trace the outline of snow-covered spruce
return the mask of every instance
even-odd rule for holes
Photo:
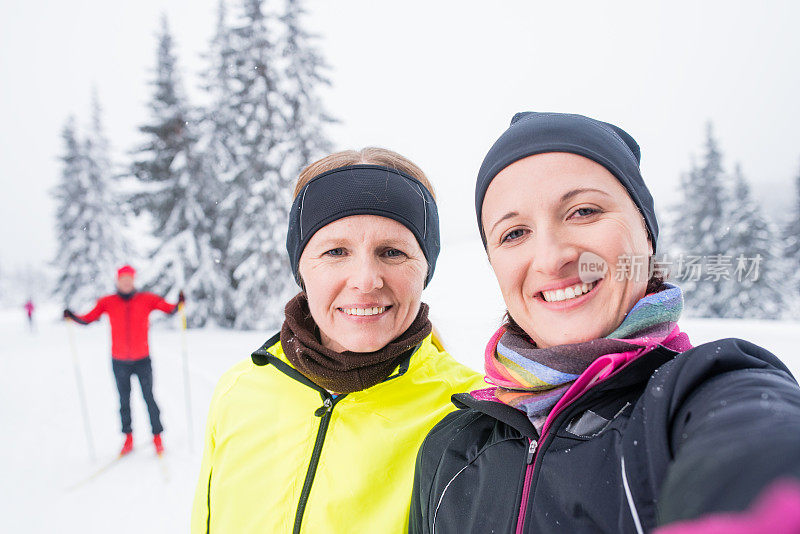
[[[783,288],[785,281],[785,266],[781,257],[781,244],[778,231],[774,224],[764,217],[760,207],[752,197],[748,183],[737,164],[733,176],[733,197],[737,201],[730,213],[730,230],[728,238],[728,254],[732,260],[733,273],[741,259],[747,259],[748,268],[755,268],[754,262],[758,262],[758,276],[754,272],[749,276],[735,276],[729,281],[722,281],[719,285],[719,298],[724,300],[727,305],[723,308],[720,317],[727,318],[745,318],[778,319],[783,315],[785,298]]]
[[[209,163],[224,184],[224,193],[217,212],[217,234],[225,245],[221,260],[227,273],[230,289],[223,297],[224,319],[236,328],[276,328],[281,322],[283,305],[296,289],[284,252],[285,234],[293,184],[302,167],[329,147],[323,131],[324,124],[329,121],[316,94],[317,86],[326,82],[320,71],[323,65],[308,36],[300,29],[299,18],[303,12],[298,1],[288,1],[275,11],[260,0],[242,0],[236,7],[233,20],[229,22],[222,4],[210,59],[212,66],[206,76],[212,104],[206,111],[204,133],[210,137],[202,141]]]
[[[693,162],[691,170],[682,178],[682,201],[672,208],[671,224],[667,224],[667,257],[676,282],[683,289],[688,311],[695,317],[716,317],[774,319],[786,314],[786,301],[784,293],[786,274],[786,264],[780,257],[780,240],[777,230],[762,214],[758,205],[751,195],[746,180],[739,169],[731,176],[724,171],[721,153],[710,122],[707,127],[704,153],[699,163]],[[692,274],[689,263],[693,258],[699,263],[700,271]]]
[[[220,263],[221,253],[219,240],[215,239],[215,221],[218,201],[222,193],[220,184],[212,168],[206,165],[197,147],[197,111],[190,106],[183,90],[167,19],[163,17],[160,35],[152,96],[149,104],[150,120],[139,128],[146,139],[137,151],[131,170],[138,181],[131,194],[131,203],[138,212],[147,214],[153,225],[152,232],[157,244],[143,270],[144,288],[160,294],[175,294],[182,289],[192,304],[188,320],[190,326],[202,326],[223,316],[222,297],[229,284]]]
[[[95,92],[92,103],[92,121],[90,130],[83,142],[79,139],[73,117],[68,120],[62,132],[64,146],[61,179],[52,192],[58,203],[56,218],[57,249],[54,264],[60,274],[55,286],[55,294],[65,307],[86,305],[95,299],[104,282],[112,280],[107,274],[113,272],[118,264],[126,260],[129,253],[124,237],[124,212],[114,194],[114,177],[109,155],[109,144],[103,129],[99,101]]]
[[[786,260],[787,284],[789,288],[789,295],[788,300],[790,306],[785,317],[789,319],[800,316],[800,172],[798,172],[795,183],[793,206],[783,232],[783,241],[784,245],[783,256]]]

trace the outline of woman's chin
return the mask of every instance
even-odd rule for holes
[[[346,339],[332,340],[332,343],[323,343],[329,348],[337,352],[343,352],[368,353],[377,351],[383,348],[391,340],[375,337],[366,337],[360,336],[358,337],[350,337]]]
[[[555,346],[582,343],[603,337],[603,331],[595,328],[596,324],[591,327],[572,329],[566,331],[554,332],[539,332],[527,333],[540,349]]]
[[[385,347],[386,344],[357,344],[359,345],[354,345],[346,349],[347,351],[355,353],[370,353],[378,351]]]

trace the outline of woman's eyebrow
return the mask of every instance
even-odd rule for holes
[[[491,229],[492,233],[493,232],[496,226],[503,221],[508,219],[519,215],[519,213],[515,211],[511,211],[513,212],[508,212],[495,222]]]
[[[314,245],[322,248],[326,248],[334,246],[338,247],[343,246],[349,244],[349,240],[346,238],[337,238],[333,237],[331,238],[327,238],[319,241]]]
[[[388,238],[380,240],[377,244],[377,246],[402,247],[406,247],[410,245],[412,241],[402,238]]]
[[[582,193],[589,192],[596,192],[604,195],[610,197],[611,195],[604,191],[598,189],[592,188],[579,188],[570,191],[561,196],[560,202],[562,203],[565,202],[573,197]]]

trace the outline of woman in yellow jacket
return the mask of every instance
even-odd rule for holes
[[[482,377],[450,358],[433,335],[427,305],[421,302],[422,291],[432,277],[439,250],[438,214],[431,186],[420,169],[404,157],[382,148],[332,154],[308,166],[299,177],[290,216],[287,244],[292,270],[302,291],[286,305],[285,320],[280,332],[221,378],[213,395],[208,419],[204,455],[192,513],[192,533],[391,533],[407,531],[414,467],[418,447],[435,422],[454,409],[450,396],[482,385]]]

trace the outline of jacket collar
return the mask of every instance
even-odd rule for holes
[[[325,398],[330,396],[329,392],[312,381],[289,364],[289,363],[269,352],[269,348],[280,342],[280,331],[265,342],[255,351],[251,355],[251,359],[255,365],[259,366],[272,365],[291,378],[319,392]],[[394,372],[380,383],[384,383],[404,375],[409,369],[411,357],[417,352],[421,345],[421,343],[408,350],[405,354],[406,356]]]
[[[625,389],[638,385],[644,386],[650,378],[655,370],[675,357],[679,353],[663,346],[659,346],[626,366],[616,374],[603,381],[599,382],[576,399],[572,406],[578,405],[590,394],[592,396],[621,389]],[[452,400],[457,408],[471,408],[496,419],[514,428],[524,436],[532,440],[538,439],[539,435],[532,423],[524,413],[499,401],[478,400],[469,393],[454,394]]]

